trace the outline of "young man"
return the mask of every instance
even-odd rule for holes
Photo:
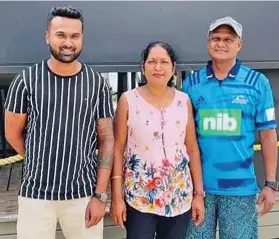
[[[88,66],[77,60],[82,50],[83,34],[83,17],[80,11],[70,6],[53,7],[48,16],[47,24],[46,39],[51,54],[50,58],[32,66],[18,74],[12,82],[9,89],[6,101],[5,126],[7,140],[18,153],[25,157],[23,181],[20,190],[18,201],[19,206],[17,227],[18,239],[54,239],[57,221],[59,221],[66,238],[83,239],[103,239],[103,217],[105,213],[106,192],[112,165],[114,141],[112,119],[114,113],[109,88],[105,80]],[[98,141],[98,156],[96,156],[96,149]]]
[[[188,93],[193,103],[196,124],[202,160],[204,187],[206,193],[205,200],[206,212],[204,222],[197,228],[192,222],[187,232],[186,238],[215,238],[217,221],[220,229],[219,234],[221,239],[253,239],[258,238],[257,210],[256,206],[257,202],[262,205],[261,215],[270,211],[275,201],[275,190],[279,189],[276,181],[277,149],[277,138],[275,130],[277,126],[275,119],[272,91],[268,79],[262,74],[244,65],[237,59],[237,55],[242,45],[242,26],[229,16],[212,22],[209,28],[207,49],[211,58],[206,67],[194,72],[183,81],[183,91]],[[254,170],[253,159],[254,154],[255,130],[258,130],[262,147],[266,179],[265,185],[257,200],[256,195],[258,191]]]

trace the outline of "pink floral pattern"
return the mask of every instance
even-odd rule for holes
[[[128,202],[131,202],[134,207],[143,209],[147,212],[158,212],[156,213],[169,216],[175,213],[183,211],[183,207],[191,202],[191,191],[192,183],[188,168],[188,161],[185,157],[181,156],[174,165],[167,159],[162,159],[162,164],[158,167],[154,167],[154,164],[143,161],[135,155],[128,154],[127,166],[125,172],[125,180],[126,198]],[[138,195],[142,195],[139,198]]]
[[[150,105],[140,96],[136,90],[132,90],[125,93],[129,106],[128,135],[124,167],[125,169],[125,197],[127,202],[133,207],[143,212],[147,212],[169,217],[181,214],[189,210],[191,204],[193,187],[189,167],[189,159],[184,142],[186,133],[187,117],[187,95],[181,92],[176,91],[176,95],[173,103],[163,111],[156,109]]]

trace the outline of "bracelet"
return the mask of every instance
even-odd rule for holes
[[[124,177],[120,176],[113,176],[112,175],[111,180],[116,179],[122,179]]]
[[[200,196],[204,198],[205,196],[205,192],[204,191],[200,192],[195,191],[194,194],[194,196]]]

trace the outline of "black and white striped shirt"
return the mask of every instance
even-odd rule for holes
[[[55,74],[48,68],[47,61],[42,61],[41,63],[33,65],[16,76],[10,85],[5,104],[5,109],[10,112],[27,114],[27,122],[25,136],[26,159],[24,161],[24,171],[23,180],[20,191],[20,195],[25,197],[49,200],[63,200],[83,197],[92,195],[96,186],[97,174],[97,163],[96,150],[97,142],[96,121],[100,118],[113,117],[114,113],[111,96],[107,82],[101,77],[99,73],[95,72],[86,64],[82,64],[82,69],[78,74],[67,77],[63,77]]]

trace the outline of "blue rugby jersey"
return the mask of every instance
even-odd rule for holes
[[[251,69],[237,60],[230,72],[227,78],[222,81],[217,80],[211,68],[212,61],[208,62],[207,66],[187,76],[182,85],[182,90],[188,94],[192,101],[195,117],[195,121],[197,129],[198,140],[201,152],[204,188],[207,193],[222,195],[234,195],[238,196],[253,195],[258,192],[258,188],[254,170],[254,164],[253,160],[254,154],[253,146],[256,138],[256,131],[275,128],[277,127],[274,110],[274,102],[271,88],[267,77],[261,73]]]

